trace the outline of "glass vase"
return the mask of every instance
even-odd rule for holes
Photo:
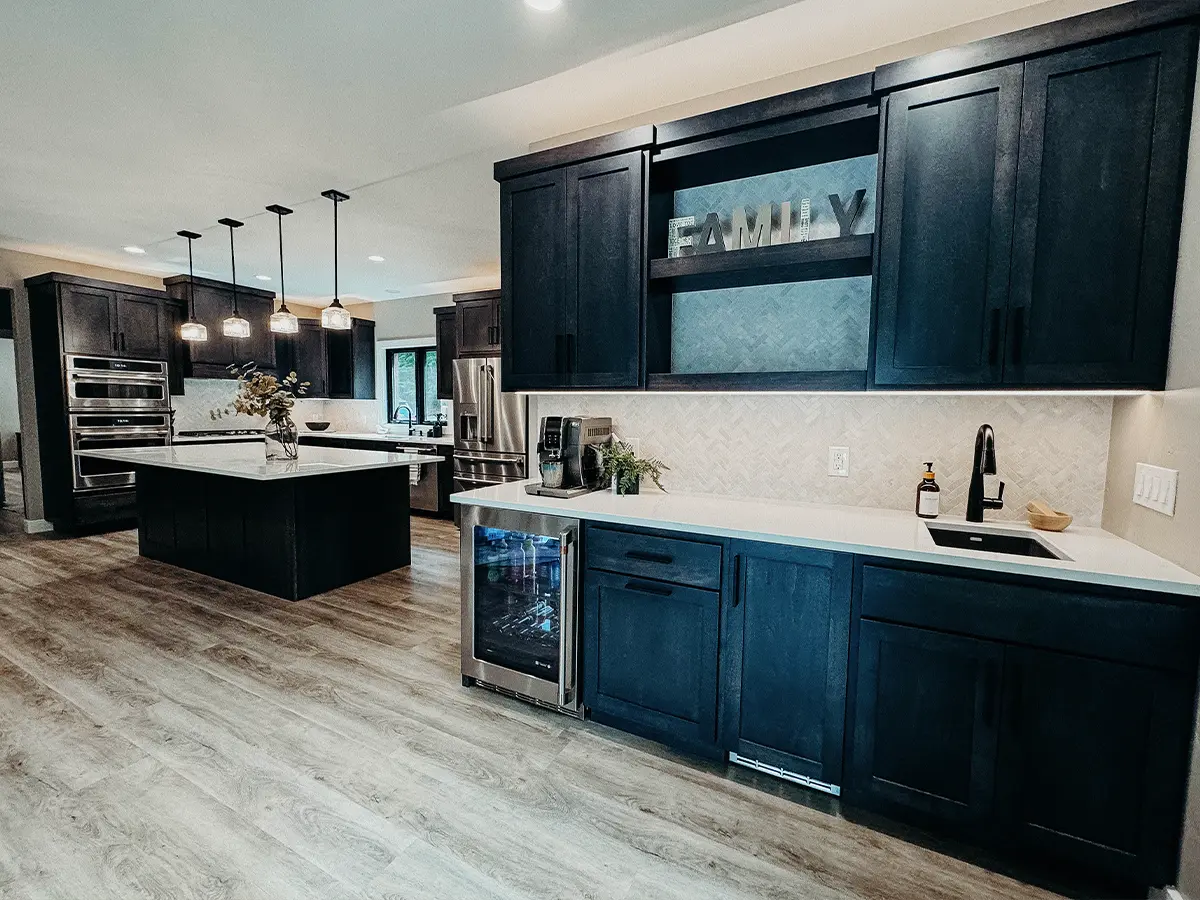
[[[274,417],[269,419],[264,431],[266,460],[294,460],[298,458],[298,430],[290,416],[285,415],[280,417]]]

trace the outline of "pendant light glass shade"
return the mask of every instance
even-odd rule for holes
[[[299,330],[298,318],[287,308],[284,275],[282,224],[283,217],[292,213],[292,210],[277,204],[265,207],[267,211],[277,214],[279,229],[280,298],[281,302],[280,309],[271,315],[269,321],[269,328],[272,333],[283,334],[296,334]]]
[[[180,334],[182,341],[196,343],[208,341],[208,331],[206,326],[196,321],[194,299],[194,275],[192,253],[192,241],[201,237],[199,233],[183,230],[176,233],[188,240],[189,267],[188,316],[187,321],[181,325]]]
[[[323,309],[321,319],[323,328],[333,330],[351,330],[351,313],[335,300],[331,305]]]
[[[333,202],[334,220],[334,298],[330,305],[322,310],[321,320],[323,328],[342,331],[350,330],[352,325],[350,312],[341,305],[338,290],[338,222],[337,209],[339,203],[349,199],[348,194],[332,189],[321,193]]]
[[[250,323],[240,315],[238,305],[236,275],[236,260],[234,246],[234,229],[241,227],[245,223],[229,218],[221,218],[218,223],[228,227],[230,235],[231,263],[231,275],[233,299],[233,314],[222,322],[222,332],[224,336],[236,339],[244,339],[250,337],[251,331]]]

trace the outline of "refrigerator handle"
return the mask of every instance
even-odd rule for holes
[[[486,443],[492,442],[494,438],[494,407],[495,399],[494,394],[495,382],[491,365],[485,364],[480,366],[479,411],[479,421],[478,432],[480,441]]]
[[[567,529],[559,533],[561,550],[560,637],[559,660],[559,707],[565,707],[574,703],[576,682],[576,554],[573,529]]]

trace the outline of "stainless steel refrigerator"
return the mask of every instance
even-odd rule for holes
[[[454,490],[458,491],[524,480],[526,475],[527,398],[522,394],[502,393],[500,389],[500,358],[467,358],[454,361],[453,381],[454,403]]]

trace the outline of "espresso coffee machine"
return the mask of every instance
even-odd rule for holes
[[[604,488],[601,451],[612,439],[612,418],[542,417],[537,448],[541,483],[526,484],[526,493],[563,498],[572,498]]]

